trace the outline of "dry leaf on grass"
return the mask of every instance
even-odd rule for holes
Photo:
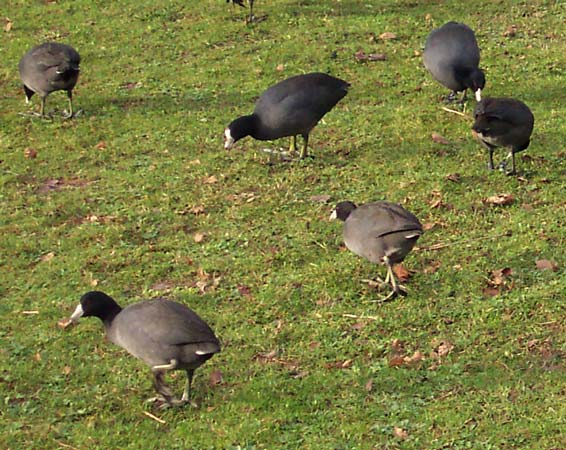
[[[398,427],[394,427],[393,430],[393,435],[398,438],[404,440],[408,438],[408,432],[402,428]]]
[[[438,143],[444,145],[449,145],[450,143],[451,142],[441,135],[435,132],[434,131],[431,135],[431,140],[432,138],[433,142]]]
[[[397,35],[395,33],[389,32],[385,32],[379,35],[379,37],[380,39],[385,40],[393,40],[397,39]]]
[[[453,182],[458,183],[461,181],[461,175],[458,173],[453,173],[446,176],[446,179]]]
[[[205,177],[202,182],[204,183],[202,184],[214,184],[218,182],[218,178],[214,175],[210,175],[212,176]]]
[[[278,64],[276,67],[276,71],[279,71],[280,72],[284,70],[285,66],[282,64]]]
[[[367,392],[371,392],[373,388],[373,380],[371,379],[369,379],[366,383],[364,387]]]
[[[507,268],[497,269],[492,271],[490,280],[487,282],[492,286],[497,286],[495,287],[502,285],[505,281],[513,272],[511,268],[505,267]]]
[[[10,32],[13,26],[13,21],[11,19],[7,18],[5,18],[6,23],[4,27],[4,31],[6,32]]]
[[[210,373],[209,380],[209,384],[210,386],[214,386],[222,384],[223,380],[222,372],[219,370],[215,370]]]
[[[313,202],[316,202],[325,203],[329,201],[331,197],[330,195],[325,194],[323,195],[315,195],[310,197],[309,200]]]
[[[512,37],[516,36],[517,32],[517,26],[515,25],[510,25],[503,33],[502,35],[505,37]]]
[[[245,285],[240,285],[236,287],[241,296],[249,297],[251,294],[251,289],[249,286]]]
[[[193,239],[195,243],[201,243],[204,239],[206,235],[206,233],[198,232],[193,235]]]
[[[34,159],[36,158],[38,154],[37,150],[29,147],[24,150],[24,157],[28,159]]]
[[[536,266],[538,270],[547,270],[552,271],[554,272],[558,270],[558,266],[556,262],[549,260],[546,259],[536,260]]]
[[[101,150],[106,149],[107,145],[105,141],[99,141],[95,146],[95,147],[97,150]]]
[[[367,54],[362,50],[357,51],[354,55],[357,61],[385,61],[386,59],[386,55],[381,53],[377,54]]]
[[[57,326],[62,329],[65,329],[69,327],[72,323],[71,319],[67,318],[63,319],[62,319],[57,322]]]
[[[401,263],[393,266],[393,271],[396,277],[400,282],[404,282],[410,279],[411,275],[411,272],[404,267]]]
[[[493,196],[488,197],[482,201],[486,204],[498,206],[502,206],[511,204],[515,201],[514,197],[510,194],[502,193],[504,194],[497,194]]]

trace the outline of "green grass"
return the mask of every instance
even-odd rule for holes
[[[257,1],[256,15],[268,17],[256,24],[244,24],[245,11],[219,0],[98,2],[85,0],[51,2],[4,0],[1,17],[12,19],[12,30],[2,32],[0,139],[1,202],[0,303],[0,449],[90,448],[345,449],[565,449],[565,224],[566,220],[565,103],[566,4],[561,1],[436,2],[327,0]],[[55,323],[71,313],[81,294],[97,286],[125,304],[162,294],[189,305],[211,324],[223,343],[223,350],[196,373],[194,391],[197,407],[156,412],[142,401],[153,394],[147,367],[105,341],[98,320],[83,320],[78,328],[62,332]],[[530,148],[518,157],[519,178],[486,171],[487,156],[470,135],[471,120],[441,110],[440,98],[446,91],[426,74],[419,55],[429,30],[449,20],[464,21],[476,30],[488,82],[484,95],[518,97],[530,106],[537,120]],[[255,98],[268,86],[288,76],[319,70],[352,82],[351,92],[311,133],[314,160],[269,166],[262,148],[288,144],[242,140],[232,152],[223,150],[223,129],[234,117],[251,112]],[[361,281],[381,270],[342,248],[340,224],[326,221],[334,203],[348,198],[359,203],[380,199],[401,202],[424,222],[433,225],[404,264],[416,273],[407,283],[410,296],[384,304],[372,302],[379,294]],[[49,38],[72,44],[82,54],[81,78],[75,92],[76,107],[85,111],[78,119],[45,121],[19,116],[26,108],[17,70],[18,59],[32,46]],[[423,352],[425,359],[411,366],[391,367],[393,339],[404,341],[404,355]],[[499,296],[484,295],[491,271],[508,266],[513,272]],[[481,200],[499,193],[512,193],[516,202],[506,207],[488,206]],[[387,55],[386,62],[358,63],[352,55],[359,50]],[[47,110],[66,108],[65,95],[59,92],[48,97]],[[439,363],[433,353],[442,339],[455,346]],[[557,272],[536,270],[535,260],[551,259],[560,266]],[[209,375],[221,370],[223,384],[210,386]],[[431,141],[432,131],[447,137],[449,146]],[[397,33],[397,40],[371,39],[386,31]],[[167,422],[161,425],[143,414],[148,410]],[[311,200],[315,195],[330,195],[327,204]],[[24,157],[26,148],[38,151],[35,160]],[[502,36],[511,25],[518,27],[514,37]],[[194,233],[205,233],[205,240],[195,243]],[[172,382],[181,391],[183,373]],[[395,436],[396,427],[408,433],[405,438]],[[459,172],[459,183],[446,177]]]

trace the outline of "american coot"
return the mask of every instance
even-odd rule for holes
[[[233,121],[225,130],[225,149],[231,148],[235,142],[249,135],[258,140],[272,140],[292,135],[290,153],[296,153],[296,135],[302,135],[304,143],[299,156],[303,159],[307,154],[309,133],[326,113],[330,111],[347,93],[350,84],[342,80],[323,73],[310,73],[289,78],[274,85],[265,91],[257,101],[253,114],[241,117]]]
[[[457,92],[464,91],[461,101],[465,101],[466,89],[470,89],[474,92],[477,101],[481,101],[481,91],[485,85],[485,76],[482,70],[478,67],[480,59],[480,51],[473,30],[464,24],[455,22],[449,22],[441,27],[432,31],[428,36],[423,54],[424,65],[436,80],[449,89],[453,91],[453,97]]]
[[[516,173],[515,162],[515,153],[519,152],[528,148],[534,124],[534,117],[527,105],[517,99],[503,98],[485,98],[476,105],[474,112],[475,121],[472,128],[481,144],[489,151],[489,160],[488,165],[489,169],[494,170],[493,154],[495,147],[506,147],[510,150],[507,159],[511,158],[512,164],[511,170],[505,173],[511,175]],[[504,169],[506,168],[506,160],[499,165]]]
[[[404,294],[404,288],[397,283],[392,268],[394,264],[401,263],[413,247],[423,232],[422,226],[417,217],[398,204],[384,201],[379,201],[365,204],[358,207],[350,201],[339,202],[331,215],[331,219],[337,218],[344,221],[343,234],[344,242],[349,250],[373,263],[387,265],[387,277],[383,283],[390,283],[392,287],[392,292],[382,300],[387,300],[399,294]]]
[[[24,89],[27,103],[36,92],[41,98],[41,109],[40,116],[44,116],[46,98],[52,92],[60,90],[66,90],[69,101],[69,114],[65,117],[69,118],[73,116],[72,91],[78,80],[79,72],[80,56],[77,51],[68,45],[58,43],[48,42],[35,47],[28,51],[19,62],[19,72],[24,85]]]
[[[250,13],[248,18],[248,22],[252,22],[254,20],[253,11],[253,6],[254,0],[247,0],[249,1],[250,9]],[[242,7],[244,7],[244,0],[231,0],[234,3],[232,4],[236,4]],[[228,2],[229,4],[230,0],[226,0],[227,4]]]
[[[189,402],[193,375],[196,369],[220,350],[220,344],[210,327],[194,312],[184,305],[164,299],[144,301],[130,305],[123,310],[109,295],[99,291],[93,291],[84,294],[70,319],[71,323],[76,323],[80,317],[95,316],[101,319],[104,325],[107,338],[150,366],[154,376],[154,387],[166,403],[163,405],[181,405]],[[167,370],[186,370],[187,376],[187,383],[181,400],[175,399],[172,392],[163,379]]]

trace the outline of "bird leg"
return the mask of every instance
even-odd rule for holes
[[[293,155],[297,153],[296,142],[296,135],[293,135],[291,138],[291,143],[289,147],[289,155]]]
[[[406,295],[406,291],[403,285],[398,284],[393,272],[392,266],[393,266],[388,256],[384,256],[383,260],[387,268],[387,275],[385,280],[385,284],[390,283],[392,288],[391,292],[385,297],[377,301],[385,302],[394,298],[400,295]]]
[[[494,170],[493,155],[494,151],[492,147],[488,147],[489,154],[488,167],[489,170]]]
[[[463,93],[459,101],[460,104],[464,104],[466,102],[467,98],[467,89],[464,89]]]
[[[299,154],[301,160],[308,156],[308,143],[309,137],[308,133],[302,135],[304,142],[302,149],[301,147],[300,156]]]
[[[254,15],[253,14],[253,6],[254,0],[249,0],[250,8],[250,12],[249,17],[247,21],[248,23],[252,23],[255,19]]]
[[[66,119],[69,119],[73,117],[73,113],[72,94],[72,90],[68,90],[67,93],[69,104],[69,112],[66,116],[64,113],[63,117]]]
[[[511,158],[511,164],[512,162],[511,171],[506,171],[506,175],[510,176],[511,175],[515,175],[516,173],[515,158],[515,154],[512,149],[507,158],[507,159]]]
[[[44,115],[45,109],[46,97],[41,96],[41,104],[40,115],[42,118],[45,117],[45,113]]]
[[[194,370],[188,370],[186,371],[187,377],[187,382],[182,396],[181,401],[185,402],[189,402],[190,400],[191,390],[191,386],[194,374]]]
[[[158,393],[165,401],[165,403],[159,407],[162,409],[172,406],[179,406],[183,405],[188,401],[176,399],[172,391],[164,380],[164,376],[167,371],[176,369],[178,366],[178,360],[172,359],[169,364],[157,365],[152,367],[151,369],[154,375],[154,381],[153,383],[154,387]]]

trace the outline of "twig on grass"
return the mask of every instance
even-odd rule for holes
[[[154,415],[149,412],[145,411],[143,411],[144,414],[154,420],[161,424],[166,424],[166,421]]]

